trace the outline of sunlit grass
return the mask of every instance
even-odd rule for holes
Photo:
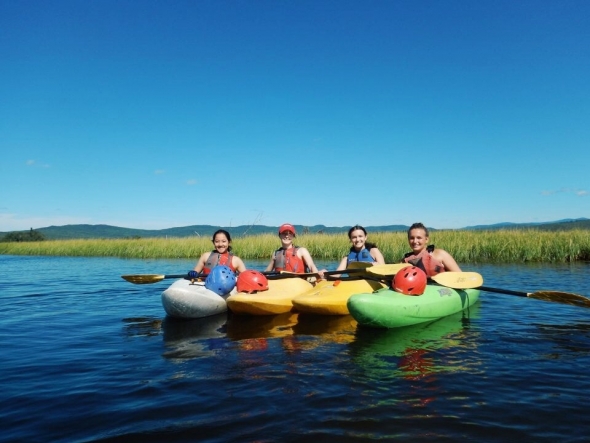
[[[451,253],[459,263],[498,262],[504,263],[590,261],[590,230],[577,230],[550,232],[531,230],[467,231],[457,230],[431,232],[430,243]],[[202,253],[212,249],[211,239],[202,237],[182,238],[108,239],[62,240],[36,242],[0,243],[0,254],[11,255],[89,256],[133,258],[184,258],[197,259]],[[348,251],[350,245],[346,234],[302,234],[296,238],[296,244],[307,248],[315,260],[340,260]],[[233,239],[233,252],[244,260],[269,259],[273,251],[281,245],[277,235],[266,234]],[[388,263],[397,262],[409,250],[405,233],[369,233],[369,241],[377,244]]]

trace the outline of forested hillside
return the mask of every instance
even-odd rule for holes
[[[208,225],[196,225],[158,230],[148,230],[118,227],[107,225],[95,225],[82,224],[76,225],[53,226],[33,229],[48,240],[65,239],[106,238],[124,238],[181,237],[202,236],[209,237],[218,229],[225,229],[234,237],[254,235],[277,232],[278,227],[261,225],[245,225],[233,227],[223,227]],[[581,229],[590,229],[590,219],[582,218],[543,223],[502,223],[491,225],[468,226],[462,229],[471,230],[527,229],[536,229],[546,231]],[[322,225],[307,226],[295,225],[298,233],[346,233],[350,226],[334,227],[329,227]],[[367,226],[366,229],[370,232],[385,232],[406,231],[409,226],[405,225],[389,225],[385,226]],[[18,231],[0,233],[0,238],[14,233]],[[436,231],[436,227],[429,227],[432,231]]]

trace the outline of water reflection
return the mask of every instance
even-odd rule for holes
[[[535,324],[538,330],[548,341],[552,342],[556,345],[557,351],[552,354],[553,358],[560,358],[562,353],[571,357],[571,353],[586,355],[590,355],[590,322],[580,322],[572,324]]]
[[[293,334],[293,327],[297,322],[298,314],[289,312],[284,314],[259,316],[253,315],[228,315],[227,328],[227,335],[230,340],[239,340],[257,338],[263,338],[282,337]]]
[[[190,319],[175,318],[166,316],[162,323],[163,335],[163,339],[166,344],[172,344],[179,341],[188,340],[212,338],[221,337],[225,337],[225,327],[227,320],[227,313],[223,313],[216,315],[202,318]]]
[[[162,323],[163,338],[166,349],[163,356],[170,359],[187,359],[204,357],[214,355],[221,347],[215,345],[215,339],[219,339],[226,336],[225,330],[227,318],[227,314],[223,313],[213,316],[195,319],[185,319],[175,318],[167,316]]]
[[[162,323],[161,319],[154,317],[133,317],[131,318],[125,318],[122,320],[125,324],[124,329],[126,335],[130,337],[151,336],[156,336],[160,334]]]
[[[308,315],[300,314],[297,324],[294,327],[294,333],[298,335],[306,335],[313,336],[323,341],[335,343],[349,343],[354,339],[354,335],[357,327],[357,322],[350,315],[340,316],[332,316]]]
[[[349,352],[354,362],[362,368],[367,376],[375,379],[394,376],[412,380],[417,380],[437,373],[462,370],[462,362],[452,356],[457,350],[476,347],[474,339],[466,340],[469,333],[470,323],[479,317],[480,303],[477,303],[468,310],[429,323],[394,329],[377,329],[358,327],[354,339],[349,346]],[[451,355],[440,351],[452,350]]]
[[[130,324],[126,327],[128,335],[138,336],[143,335],[156,335],[162,332],[164,343],[167,349],[164,355],[167,358],[185,358],[199,357],[215,351],[211,345],[211,339],[226,338],[237,343],[236,347],[242,351],[265,351],[272,347],[269,340],[278,339],[279,346],[288,351],[296,351],[313,349],[324,344],[333,343],[347,344],[354,340],[357,322],[350,316],[321,316],[311,315],[307,316],[292,312],[273,316],[256,316],[234,315],[230,312],[198,319],[179,319],[166,316],[162,322],[154,318],[134,319],[125,319]]]
[[[210,348],[210,344],[203,345],[204,340],[218,338],[226,338],[236,343],[238,348],[243,351],[265,351],[272,347],[269,340],[277,339],[280,346],[286,350],[309,350],[331,344],[344,344],[350,346],[350,350],[356,362],[376,370],[383,368],[390,370],[388,360],[395,355],[403,360],[396,367],[406,375],[416,372],[426,373],[429,367],[427,354],[430,350],[444,347],[461,346],[461,330],[469,327],[470,321],[476,318],[480,307],[479,302],[469,310],[429,323],[403,328],[384,330],[359,327],[351,316],[329,316],[307,315],[292,312],[273,316],[251,316],[224,314],[203,318],[190,320],[167,317],[160,324],[152,319],[146,319],[142,322],[133,322],[134,335],[156,334],[161,328],[165,345],[168,349],[166,356],[189,358],[191,353],[186,351],[191,348],[195,350],[194,356],[201,356],[205,347]]]

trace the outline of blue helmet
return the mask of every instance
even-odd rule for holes
[[[223,265],[219,265],[214,267],[208,275],[205,281],[205,287],[221,296],[228,294],[232,291],[236,284],[236,277],[233,271],[227,266]]]

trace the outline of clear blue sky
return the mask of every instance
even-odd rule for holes
[[[277,1],[37,0],[0,0],[0,232],[80,223],[151,229],[202,224],[226,226],[289,223],[331,226],[409,224],[419,221],[437,229],[503,222],[537,222],[590,216],[590,1],[584,0]]]

